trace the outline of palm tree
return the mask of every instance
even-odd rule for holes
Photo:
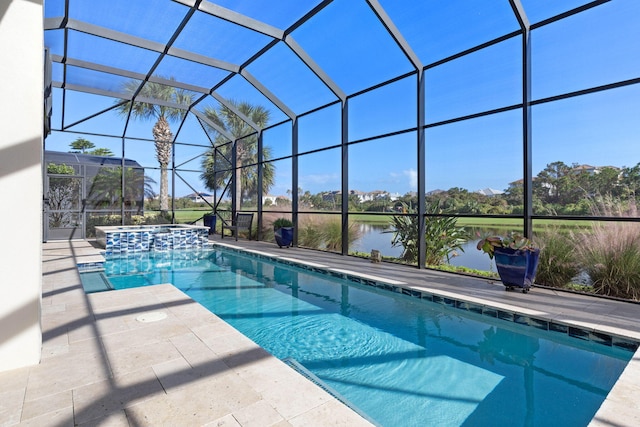
[[[235,186],[236,204],[236,211],[240,208],[242,199],[256,193],[258,189],[258,183],[256,166],[258,162],[258,139],[254,129],[233,112],[229,107],[222,105],[218,110],[211,107],[205,108],[204,113],[208,120],[238,139],[235,143],[229,141],[218,132],[212,147],[205,156],[202,163],[203,169],[201,176],[207,188],[211,190],[223,188],[232,175],[232,168],[231,159],[234,149],[236,158],[236,171],[237,181]],[[269,111],[261,106],[254,106],[246,102],[239,102],[231,100],[230,104],[260,128],[264,128],[269,120]],[[273,185],[275,178],[275,166],[271,163],[263,163],[263,170],[262,191],[266,194]],[[271,156],[271,147],[263,147],[263,160],[269,160]],[[208,126],[212,131],[216,130]]]
[[[146,119],[154,118],[157,120],[152,130],[155,145],[156,157],[159,163],[161,172],[160,187],[160,209],[163,215],[168,211],[168,173],[167,169],[171,158],[173,139],[173,135],[168,120],[181,120],[188,111],[184,109],[149,103],[132,101],[118,106],[117,111],[124,116],[129,116],[129,109],[133,118]],[[155,99],[180,105],[189,106],[193,101],[193,95],[185,90],[175,87],[152,82],[146,82],[137,96],[146,98]],[[124,84],[124,93],[135,94],[139,87],[139,81],[131,80]],[[167,80],[174,81],[176,80],[172,77]],[[118,100],[118,104],[122,101]]]
[[[124,214],[130,217],[130,209],[137,208],[137,213],[142,212],[144,198],[150,196],[154,195],[152,185],[156,182],[151,178],[143,174],[145,169],[126,167],[124,177],[123,176],[121,167],[102,167],[91,183],[87,200],[88,205],[92,208],[113,209],[119,207],[121,200],[125,205],[128,211]],[[123,178],[125,183],[123,195],[122,180]]]
[[[77,139],[70,143],[70,147],[74,150],[69,151],[72,153],[77,153],[86,154],[88,150],[95,148],[95,144],[88,140],[79,136]]]

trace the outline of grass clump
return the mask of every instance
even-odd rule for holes
[[[535,282],[548,286],[562,288],[566,288],[574,277],[576,277],[580,271],[580,266],[577,259],[576,246],[573,235],[556,229],[552,229],[540,234],[536,236],[536,241],[540,244],[541,250]]]
[[[342,223],[339,217],[330,218],[312,217],[301,223],[298,235],[298,246],[308,248],[325,250],[335,252],[340,252],[342,245]],[[349,222],[348,231],[348,241],[349,245],[361,237],[358,224],[354,222]]]
[[[640,224],[628,223],[608,223],[594,225],[592,232],[583,234],[580,238],[580,242],[577,246],[585,270],[591,279],[594,292],[603,295],[636,300],[640,299]]]
[[[590,231],[582,233],[576,236],[576,247],[582,265],[592,281],[593,291],[598,294],[627,299],[640,300],[640,223],[628,221],[595,222]],[[607,199],[600,199],[597,207],[601,216],[609,216],[637,218],[637,210],[634,202],[624,206]]]

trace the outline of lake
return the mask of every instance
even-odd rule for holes
[[[394,233],[385,233],[388,228],[380,225],[364,224],[359,224],[359,229],[362,237],[350,246],[350,251],[354,251],[370,253],[372,249],[376,249],[380,251],[383,256],[400,257],[403,250],[402,246],[394,247],[390,244]],[[479,240],[475,239],[463,245],[464,252],[457,252],[457,256],[451,257],[450,264],[456,266],[462,266],[474,269],[490,271],[496,271],[494,262],[483,252],[476,249],[477,241]]]

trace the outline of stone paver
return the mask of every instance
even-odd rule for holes
[[[232,426],[295,425],[289,421],[313,410],[323,414],[322,406],[332,402],[342,409],[326,416],[321,422],[333,425],[371,426],[371,424],[257,345],[170,284],[86,295],[82,288],[75,264],[102,260],[97,249],[86,241],[44,243],[43,248],[43,356],[40,365],[0,373],[0,426],[84,426],[228,425]],[[259,377],[249,374],[255,367],[277,366],[273,373],[279,386],[297,397],[286,402]]]

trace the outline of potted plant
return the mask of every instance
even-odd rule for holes
[[[495,261],[499,276],[508,291],[516,287],[521,288],[523,293],[527,293],[534,282],[539,258],[540,250],[532,241],[521,235],[514,233],[510,233],[506,236],[485,236],[477,243],[477,249],[487,253],[492,260],[495,256]]]
[[[294,230],[292,221],[286,218],[277,218],[273,223],[275,240],[279,247],[287,247],[291,246],[293,239]]]
[[[214,212],[212,212],[203,215],[203,220],[204,226],[209,227],[208,235],[209,233],[210,235],[215,233],[216,223],[216,216]]]

